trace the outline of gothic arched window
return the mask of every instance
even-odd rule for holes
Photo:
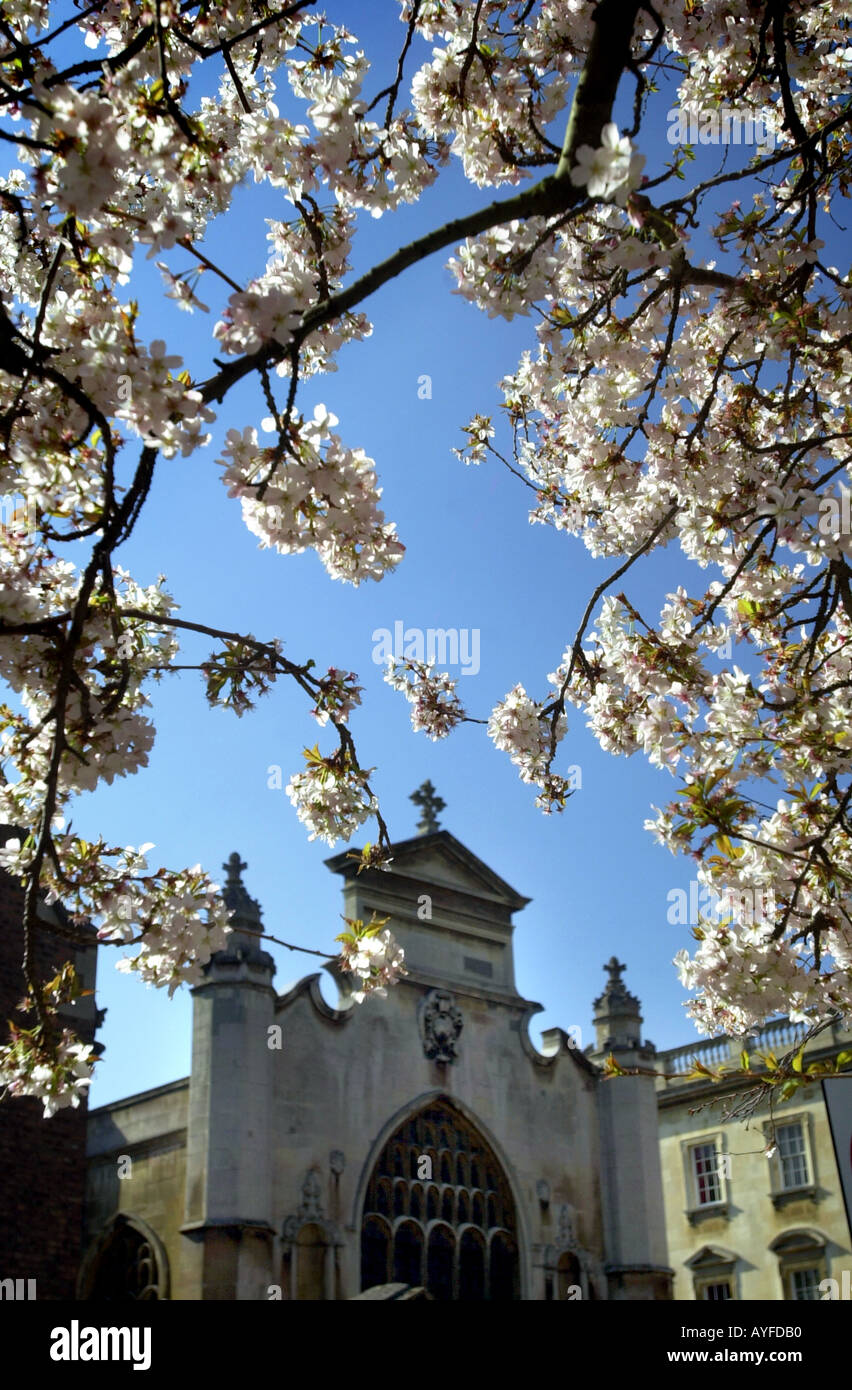
[[[408,1118],[386,1142],[368,1183],[362,1222],[362,1289],[391,1280],[425,1287],[435,1300],[482,1301],[519,1298],[519,1264],[514,1201],[498,1158],[482,1135],[444,1099],[425,1106],[416,1116]],[[378,1176],[396,1170],[396,1157],[403,1136],[409,1149],[409,1177],[397,1176],[394,1182],[394,1210],[398,1216],[391,1230],[384,1195],[384,1181]],[[442,1187],[417,1183],[411,1157],[425,1156],[437,1141],[442,1152],[432,1174]],[[489,1184],[488,1201],[480,1187],[484,1178]],[[404,1204],[398,1195],[403,1189],[408,1197]]]
[[[497,1301],[517,1299],[517,1247],[511,1235],[504,1231],[492,1232],[490,1239],[489,1263],[490,1285],[490,1299]]]
[[[390,1215],[390,1184],[389,1180],[383,1178],[377,1180],[374,1208],[378,1213],[385,1216]]]
[[[481,1232],[469,1226],[461,1235],[459,1262],[459,1299],[466,1301],[482,1301],[485,1296],[485,1238]]]
[[[81,1277],[81,1299],[96,1301],[155,1301],[167,1298],[167,1263],[164,1249],[155,1235],[144,1223],[131,1216],[119,1214],[110,1223],[87,1258]]]
[[[390,1251],[392,1240],[389,1224],[379,1215],[369,1215],[364,1220],[361,1239],[361,1283],[363,1289],[389,1282]]]
[[[427,1263],[427,1289],[435,1300],[450,1301],[453,1297],[453,1278],[455,1259],[455,1238],[451,1228],[443,1224],[434,1225],[429,1233]]]
[[[422,1227],[415,1221],[409,1220],[398,1224],[394,1237],[393,1281],[416,1286],[423,1285],[423,1252],[424,1240]]]

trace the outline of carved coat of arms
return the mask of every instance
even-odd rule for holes
[[[425,997],[421,1018],[425,1056],[431,1060],[448,1063],[457,1057],[457,1042],[463,1027],[463,1017],[450,992],[445,990],[432,990]]]

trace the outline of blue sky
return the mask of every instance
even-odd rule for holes
[[[615,562],[594,562],[580,542],[528,523],[528,492],[495,463],[468,469],[451,454],[472,414],[497,412],[500,379],[533,341],[533,319],[491,320],[455,295],[443,252],[384,288],[363,306],[374,324],[373,337],[340,353],[338,373],[306,383],[298,398],[303,413],[321,401],[339,417],[341,434],[376,460],[388,518],[395,520],[408,552],[395,575],[357,589],[331,582],[314,554],[287,558],[259,550],[221,484],[216,449],[226,429],[258,423],[268,412],[258,388],[246,382],[221,407],[211,446],[188,459],[161,460],[142,520],[118,558],[140,582],[151,583],[162,570],[185,618],[284,640],[289,657],[358,671],[366,694],[352,724],[362,764],[377,767],[373,781],[394,839],[413,835],[417,816],[409,794],[429,777],[448,804],[441,823],[532,902],[518,917],[514,949],[520,993],[545,1006],[532,1028],[581,1026],[583,1046],[592,1041],[591,1002],[606,982],[601,965],[614,952],[628,965],[627,984],[642,999],[646,1034],[661,1048],[696,1038],[671,961],[689,933],[667,923],[668,892],[690,885],[691,864],[655,846],[642,821],[675,790],[670,775],[602,752],[577,713],[571,714],[561,762],[582,769],[582,786],[561,815],[543,816],[506,756],[496,752],[480,727],[466,725],[443,744],[412,734],[407,703],[387,686],[372,659],[374,630],[394,626],[480,630],[481,670],[459,681],[459,693],[470,713],[484,718],[517,680],[540,699],[593,589]],[[149,861],[175,867],[200,861],[213,874],[234,848],[247,860],[246,886],[261,901],[268,930],[298,944],[329,950],[340,925],[339,881],[323,865],[334,848],[308,840],[284,791],[268,789],[268,768],[299,771],[305,744],[333,748],[333,736],[317,728],[299,691],[283,682],[246,718],[208,709],[200,676],[188,672],[153,688],[158,736],[147,771],[79,800],[73,826],[86,837],[101,832],[114,844],[156,843]],[[109,1011],[99,1038],[107,1047],[90,1094],[94,1105],[174,1079],[189,1071],[191,999],[184,991],[173,1000],[114,971],[115,951],[101,951],[97,1001]],[[208,376],[216,345],[210,336],[223,300],[208,274],[197,291],[213,312],[191,318],[162,297],[161,279],[142,249],[130,293],[141,301],[140,336],[164,339],[198,377]],[[363,217],[353,267],[358,273],[412,237],[493,197],[467,184],[455,166],[416,205],[379,220]],[[265,218],[289,215],[282,194],[249,186],[239,191],[230,214],[212,228],[204,251],[242,282],[263,270],[267,254]],[[378,65],[365,90],[370,97],[389,80],[402,32],[395,3],[346,15]],[[653,556],[629,579],[628,594],[640,609],[651,612],[688,571],[677,551]],[[640,143],[652,177],[670,156],[662,114]],[[314,960],[275,949],[278,988],[316,968]],[[175,271],[188,267],[191,258],[180,251],[164,257]],[[387,21],[391,42],[378,35],[377,11]],[[202,654],[210,644],[187,641],[184,652]],[[431,397],[417,393],[422,376],[431,378]]]

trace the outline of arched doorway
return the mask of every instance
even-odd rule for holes
[[[406,1119],[388,1139],[378,1157],[369,1180],[362,1217],[361,1252],[362,1290],[387,1280],[424,1285],[433,1298],[442,1301],[492,1301],[519,1298],[519,1263],[515,1206],[507,1178],[494,1151],[475,1126],[442,1097]],[[393,1212],[389,1214],[386,1191],[389,1176],[394,1184]]]
[[[576,1254],[567,1250],[560,1255],[557,1268],[557,1299],[561,1301],[572,1299],[581,1295],[577,1292],[582,1289],[582,1279],[580,1262]]]

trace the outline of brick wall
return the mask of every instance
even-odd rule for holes
[[[35,1278],[37,1299],[73,1299],[80,1260],[86,1171],[86,1106],[63,1109],[49,1119],[43,1119],[43,1105],[32,1097],[0,1101],[0,1278]],[[8,1039],[8,1018],[31,1027],[30,1015],[14,1014],[25,991],[21,968],[23,892],[14,878],[0,868],[0,1036],[5,1044]],[[36,956],[39,974],[47,980],[65,960],[72,959],[87,987],[94,988],[95,949],[78,949],[45,931],[39,934]],[[94,1036],[94,1004],[91,998],[78,1004],[67,1022],[89,1043]],[[0,827],[0,843],[8,837],[8,827]]]

